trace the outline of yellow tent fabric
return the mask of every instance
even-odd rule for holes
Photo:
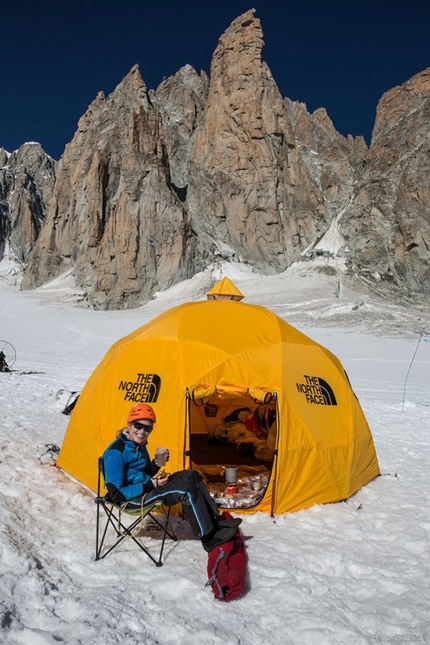
[[[225,276],[207,292],[208,299],[225,299],[242,300],[244,296],[236,286],[229,278]]]
[[[148,402],[155,408],[157,420],[149,446],[168,445],[171,456],[168,468],[172,471],[189,467],[189,406],[194,396],[214,400],[218,397],[251,397],[258,402],[273,396],[277,407],[277,447],[269,484],[260,503],[244,512],[264,511],[278,514],[347,498],[380,473],[371,433],[362,410],[340,362],[332,353],[297,330],[266,308],[232,300],[209,300],[187,303],[168,310],[113,345],[88,380],[71,415],[57,464],[94,491],[97,485],[97,459],[123,426],[129,409],[135,402]]]

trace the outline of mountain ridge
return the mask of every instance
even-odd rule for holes
[[[428,140],[430,100],[430,69],[418,73],[404,84],[385,93],[379,103],[370,147],[363,138],[339,135],[324,107],[310,114],[304,104],[282,97],[263,56],[263,31],[253,9],[235,19],[222,35],[213,56],[210,77],[186,64],[174,76],[164,79],[156,90],[148,90],[136,64],[108,97],[100,92],[81,118],[76,132],[55,168],[55,181],[40,199],[29,203],[27,216],[34,225],[23,227],[13,210],[5,179],[8,163],[0,151],[0,260],[13,234],[26,268],[22,287],[35,288],[70,270],[89,305],[99,309],[135,307],[151,298],[153,293],[186,279],[220,259],[242,262],[267,275],[281,273],[293,264],[321,254],[333,257],[335,268],[370,279],[379,288],[429,293],[430,205]]]

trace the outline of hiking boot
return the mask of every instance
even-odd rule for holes
[[[216,547],[221,545],[226,542],[232,540],[235,534],[236,530],[236,526],[225,526],[220,528],[213,533],[211,533],[201,539],[203,547],[207,552],[209,552]]]
[[[242,523],[242,519],[240,518],[234,518],[232,519],[221,519],[217,521],[219,528],[230,527],[237,527]]]

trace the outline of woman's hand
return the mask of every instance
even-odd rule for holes
[[[165,472],[166,471],[162,470],[154,477],[153,476],[152,481],[154,485],[154,487],[158,488],[164,485],[168,482],[170,478],[170,474]]]
[[[164,476],[166,477],[159,478],[157,479],[158,483],[158,487],[165,485],[169,480],[169,475]]]

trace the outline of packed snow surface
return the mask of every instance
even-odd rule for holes
[[[242,527],[249,561],[247,588],[241,598],[228,604],[215,600],[210,587],[205,587],[207,555],[181,518],[174,519],[181,540],[167,547],[164,567],[157,568],[128,541],[101,562],[94,561],[95,513],[94,494],[55,466],[46,444],[61,445],[68,418],[60,412],[70,391],[81,390],[91,373],[113,343],[169,307],[190,300],[204,299],[205,293],[222,275],[222,268],[206,272],[159,295],[144,306],[134,310],[103,312],[79,307],[68,276],[34,292],[20,292],[0,278],[0,338],[14,345],[18,356],[11,373],[0,373],[1,435],[0,504],[1,644],[46,645],[57,643],[91,645],[324,645],[411,644],[430,643],[429,603],[430,473],[430,371],[429,314],[426,308],[383,300],[366,288],[359,292],[316,266],[309,276],[295,267],[280,276],[261,277],[238,265],[227,265],[223,268],[246,296],[245,301],[266,306],[337,355],[345,367],[371,427],[382,474],[344,503],[319,506],[273,518],[263,514],[244,516]]]

